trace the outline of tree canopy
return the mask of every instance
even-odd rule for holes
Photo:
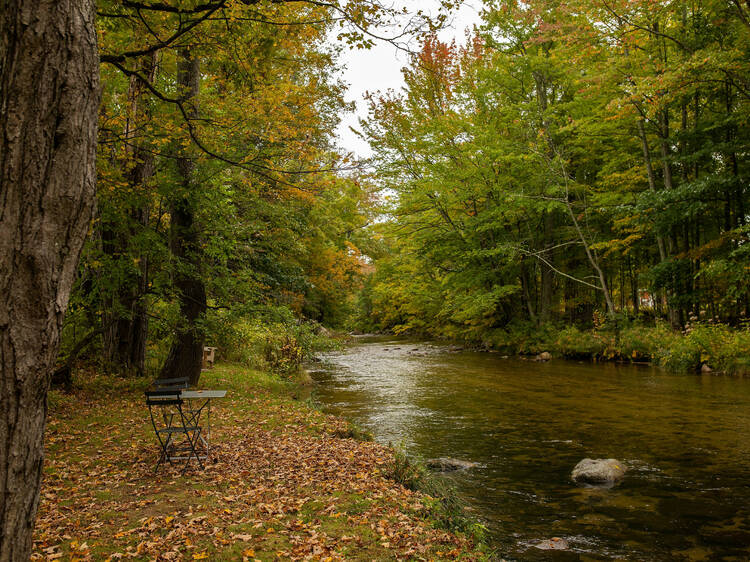
[[[750,43],[747,8],[733,2],[581,2],[577,3],[486,1],[482,25],[462,47],[430,38],[404,71],[406,90],[373,96],[365,131],[376,152],[378,182],[390,195],[384,209],[390,218],[380,229],[391,251],[377,265],[365,299],[373,327],[479,338],[515,323],[557,320],[592,324],[596,311],[613,318],[620,314],[668,316],[675,328],[696,319],[737,324],[750,314],[748,275],[748,89]]]

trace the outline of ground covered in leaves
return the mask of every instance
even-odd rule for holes
[[[295,387],[272,376],[232,366],[218,366],[202,376],[201,387],[227,389],[229,394],[212,408],[213,461],[203,470],[187,471],[163,466],[155,472],[158,450],[143,398],[144,383],[93,374],[82,376],[73,394],[51,393],[45,469],[32,560],[94,560],[299,560],[482,559],[481,551],[467,538],[435,527],[435,500],[407,489],[389,477],[394,461],[392,450],[377,444],[348,438],[352,430],[344,420],[322,414],[295,397]]]

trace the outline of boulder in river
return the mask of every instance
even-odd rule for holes
[[[572,472],[572,478],[574,482],[598,485],[612,485],[622,479],[627,469],[623,463],[615,459],[592,459],[586,458],[579,462],[574,468]]]
[[[713,372],[713,369],[708,365],[704,363],[701,367],[701,373],[707,374]]]
[[[477,463],[452,458],[443,457],[439,458],[434,458],[426,460],[426,464],[429,468],[443,472],[446,472],[458,470],[465,470],[476,467]]]
[[[545,351],[545,352],[540,353],[535,359],[536,361],[543,362],[549,361],[553,358],[552,357],[550,353]]]
[[[541,542],[534,545],[536,549],[545,550],[566,550],[569,548],[569,544],[565,539],[557,537],[552,538]]]

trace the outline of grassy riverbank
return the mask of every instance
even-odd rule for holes
[[[47,455],[32,559],[99,560],[131,559],[140,560],[392,560],[485,559],[484,549],[465,535],[446,530],[452,521],[444,502],[405,487],[393,478],[403,478],[403,465],[387,447],[350,438],[352,429],[346,421],[318,412],[304,401],[301,387],[268,374],[230,365],[221,365],[203,375],[201,386],[227,389],[230,393],[212,411],[216,462],[182,477],[180,470],[163,467],[154,473],[158,450],[143,401],[144,381],[90,374],[77,376],[78,386],[73,394],[50,392],[50,415],[46,439]]]
[[[750,376],[750,329],[735,329],[719,324],[695,324],[681,333],[671,329],[665,324],[648,325],[634,324],[622,324],[616,327],[606,325],[598,329],[582,330],[572,326],[549,324],[539,325],[517,325],[507,329],[499,329],[476,335],[462,335],[467,344],[510,354],[536,355],[546,351],[557,357],[602,361],[649,362],[675,372],[688,373],[708,368],[712,371],[741,376]]]

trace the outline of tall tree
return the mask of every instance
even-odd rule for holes
[[[43,438],[47,412],[46,395],[59,341],[59,333],[93,206],[99,80],[93,0],[4,0],[0,5],[0,239],[0,445],[0,561],[26,561],[29,557],[43,465]]]
[[[196,220],[197,193],[200,187],[196,180],[195,164],[186,147],[182,147],[176,161],[181,185],[173,195],[171,202],[170,247],[176,263],[174,284],[180,306],[181,320],[175,339],[161,373],[161,378],[174,378],[187,375],[192,385],[197,384],[200,374],[203,349],[203,337],[199,323],[207,309],[205,284],[200,274],[201,258],[199,239],[199,230]],[[186,107],[186,119],[194,120],[198,118],[197,99],[200,87],[200,59],[192,54],[189,48],[182,48],[179,53],[177,82],[180,88],[181,101]]]

